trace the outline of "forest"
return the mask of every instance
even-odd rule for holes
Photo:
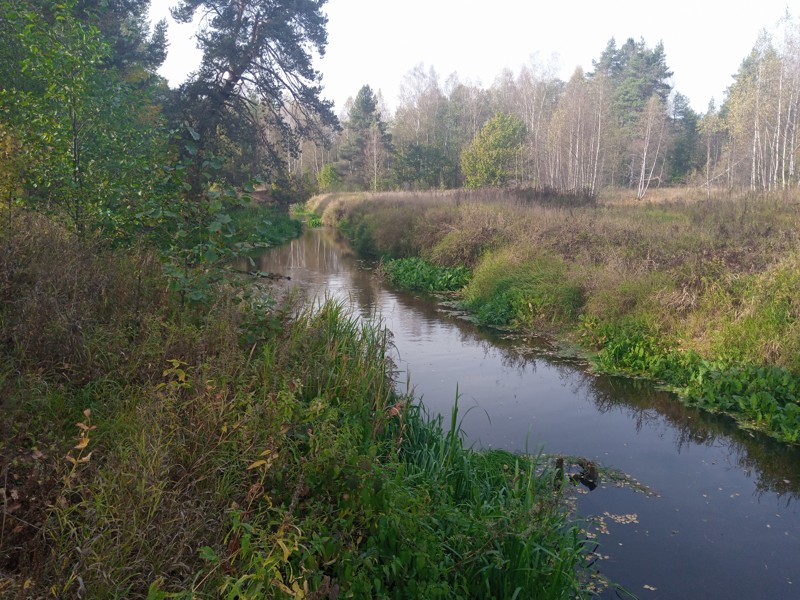
[[[176,89],[157,73],[169,50],[166,22],[148,22],[149,0],[0,0],[0,596],[97,598],[588,597],[612,585],[593,568],[596,544],[573,516],[565,460],[464,446],[456,406],[450,420],[428,416],[411,391],[397,392],[390,331],[350,314],[342,301],[306,302],[298,294],[272,295],[275,274],[259,271],[253,256],[302,234],[297,215],[339,227],[363,256],[383,260],[374,272],[433,291],[457,292],[482,325],[570,337],[593,352],[598,370],[659,380],[704,409],[733,415],[739,425],[790,446],[800,439],[797,331],[797,221],[792,196],[799,182],[800,24],[787,18],[773,33],[763,33],[733,78],[722,102],[700,115],[673,86],[665,46],[631,39],[601,47],[591,69],[561,81],[551,66],[533,63],[482,88],[418,64],[405,76],[400,102],[392,115],[367,81],[337,115],[314,63],[327,47],[326,0],[175,0],[171,17],[184,24],[202,16],[197,42],[203,54],[199,68]],[[657,187],[680,190],[679,203],[649,203]]]
[[[797,140],[800,58],[798,23],[787,18],[774,33],[763,32],[731,81],[720,107],[711,103],[703,114],[692,109],[688,98],[672,87],[668,56],[663,45],[630,38],[620,45],[612,38],[594,61],[591,73],[578,68],[567,82],[556,78],[554,66],[533,61],[518,72],[502,71],[489,89],[461,82],[455,73],[442,82],[434,68],[417,65],[402,79],[401,98],[393,115],[386,110],[379,95],[366,84],[342,112],[342,132],[330,132],[327,145],[305,144],[301,156],[288,164],[296,175],[311,170],[321,191],[362,190],[412,190],[513,185],[570,194],[594,196],[606,190],[617,190],[641,200],[654,187],[687,186],[706,191],[731,190],[761,193],[789,189],[797,185]]]

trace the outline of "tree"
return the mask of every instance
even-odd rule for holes
[[[323,56],[327,45],[326,16],[322,10],[326,0],[181,0],[171,13],[178,22],[190,22],[198,11],[202,11],[204,27],[196,36],[203,55],[199,70],[191,80],[182,86],[178,99],[180,115],[198,135],[193,156],[195,168],[190,183],[194,196],[203,193],[204,183],[198,172],[208,155],[225,149],[216,143],[224,137],[235,140],[233,121],[243,120],[259,131],[265,130],[253,118],[253,96],[260,102],[272,135],[263,135],[264,160],[275,166],[282,166],[284,153],[297,154],[299,139],[318,133],[321,126],[338,124],[330,102],[321,98],[321,76],[312,66],[313,53]]]
[[[648,123],[652,124],[653,113],[649,112],[651,99],[656,97],[664,109],[671,90],[668,80],[673,75],[666,64],[666,57],[663,44],[659,42],[654,49],[649,49],[643,39],[636,43],[631,37],[619,49],[612,37],[597,61],[593,61],[594,71],[588,76],[593,79],[604,79],[609,85],[611,97],[611,129],[614,133],[609,139],[608,152],[611,158],[608,164],[611,170],[607,181],[613,185],[619,177],[624,184],[638,189],[641,182],[641,154],[644,143],[643,137],[649,130]]]
[[[439,147],[425,144],[412,143],[396,149],[393,158],[393,169],[395,181],[402,186],[417,189],[429,189],[443,186],[446,181],[451,181],[455,180],[454,167],[445,154]]]
[[[379,182],[385,175],[391,151],[391,139],[380,113],[378,99],[369,85],[364,85],[359,91],[348,113],[348,119],[345,125],[345,141],[340,151],[349,183],[359,188],[377,190],[379,186]]]
[[[448,110],[448,100],[441,89],[438,76],[432,67],[426,72],[421,62],[406,74],[401,85],[400,104],[397,109],[392,124],[392,140],[395,150],[393,170],[398,185],[418,189],[425,189],[447,185],[448,181],[455,185],[459,148],[453,153],[452,146],[454,137],[447,120]]]
[[[713,99],[709,103],[706,114],[702,118],[700,122],[699,129],[702,136],[705,148],[705,184],[708,197],[710,198],[712,182],[718,177],[716,174],[718,164],[721,158],[723,145],[724,131],[722,120]]]
[[[699,168],[699,115],[689,106],[689,99],[677,91],[672,99],[672,107],[670,125],[672,139],[669,160],[670,182],[677,183],[685,183],[694,169]]]
[[[729,89],[721,111],[730,136],[727,154],[729,165],[740,167],[732,171],[732,182],[748,187],[753,191],[766,191],[787,188],[798,181],[797,162],[798,143],[797,132],[800,125],[800,42],[796,25],[790,28],[787,20],[782,20],[781,25],[787,28],[779,38],[779,44],[766,31],[761,34],[749,56],[743,61]]]
[[[319,172],[317,178],[318,187],[320,192],[327,192],[336,191],[339,187],[341,183],[341,179],[333,164],[326,164]]]
[[[77,18],[74,2],[58,4],[52,13],[35,10],[31,4],[4,0],[1,5],[4,23],[9,21],[22,76],[4,82],[0,95],[0,105],[7,132],[16,137],[25,165],[25,199],[29,205],[48,210],[58,210],[66,215],[77,232],[82,234],[90,225],[119,229],[135,210],[129,209],[142,195],[142,182],[151,180],[143,174],[150,171],[159,146],[155,124],[148,112],[147,90],[136,88],[125,82],[116,70],[107,66],[111,50],[96,27]]]
[[[605,104],[603,100],[604,82],[598,79],[588,80],[581,69],[577,68],[558,101],[556,110],[549,122],[548,148],[543,149],[547,157],[546,177],[543,182],[547,187],[563,192],[594,195],[597,190],[600,167],[603,151]]]
[[[467,187],[473,188],[504,185],[517,175],[517,165],[526,137],[526,129],[524,124],[518,117],[504,113],[497,113],[479,132],[468,149],[463,152],[461,161]]]
[[[151,33],[147,16],[151,0],[76,0],[72,14],[79,19],[96,27],[109,48],[109,52],[106,61],[127,79],[132,80],[142,78],[145,73],[154,74],[156,70],[165,60],[167,49],[167,25],[165,19],[156,24]]]
[[[666,121],[662,102],[657,95],[653,94],[650,99],[640,121],[642,130],[640,135],[641,143],[637,159],[639,163],[636,200],[641,200],[645,195],[653,179],[654,172],[660,156],[664,134],[664,130]]]

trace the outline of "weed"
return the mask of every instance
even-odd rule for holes
[[[471,272],[464,266],[451,268],[443,267],[438,267],[420,258],[407,258],[384,261],[382,265],[382,269],[388,279],[392,284],[405,289],[419,291],[436,292],[453,291],[461,289],[469,280]]]

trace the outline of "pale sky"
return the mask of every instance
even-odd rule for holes
[[[333,100],[339,113],[348,97],[355,96],[362,85],[369,84],[374,91],[380,91],[391,109],[396,108],[402,79],[418,62],[435,69],[443,83],[455,71],[461,80],[489,87],[505,67],[515,73],[534,56],[545,65],[555,56],[558,76],[567,80],[578,65],[591,71],[592,60],[598,58],[612,35],[620,46],[627,38],[644,39],[649,48],[663,40],[668,65],[673,72],[673,88],[688,96],[695,111],[704,112],[712,96],[719,107],[732,76],[753,47],[762,28],[771,31],[788,10],[795,17],[800,7],[798,0],[764,0],[739,2],[715,0],[674,0],[656,3],[645,0],[551,0],[543,3],[530,0],[494,0],[487,2],[464,0],[331,0],[324,6],[329,18],[327,55],[315,65],[323,74],[324,97]],[[191,26],[178,27],[168,16],[171,0],[153,0],[151,11],[152,20],[168,17],[170,45],[168,58],[159,72],[176,87],[198,63],[200,53],[195,49]]]

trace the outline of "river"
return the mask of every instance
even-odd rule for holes
[[[463,428],[468,443],[485,448],[501,448],[516,452],[546,452],[584,457],[604,467],[620,470],[642,484],[621,486],[608,479],[591,491],[581,486],[577,501],[578,517],[600,517],[604,525],[590,528],[597,534],[600,572],[643,600],[780,599],[800,598],[800,452],[736,428],[728,419],[683,407],[676,399],[643,381],[592,375],[578,362],[553,358],[542,341],[515,338],[475,326],[446,312],[424,297],[394,290],[367,271],[333,230],[307,230],[303,236],[256,259],[258,269],[292,278],[277,285],[302,287],[311,297],[333,296],[352,304],[352,310],[368,319],[378,314],[393,335],[401,391],[409,383],[428,410],[449,417],[457,393]],[[601,598],[622,598],[617,590],[607,589]]]

